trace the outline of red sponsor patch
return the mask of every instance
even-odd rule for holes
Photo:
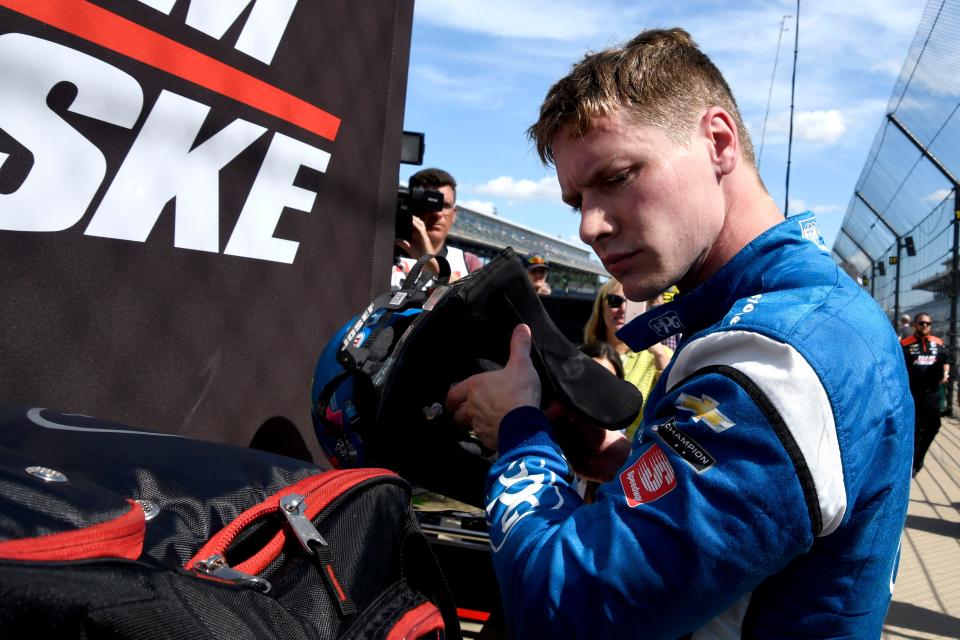
[[[620,475],[620,479],[628,505],[633,508],[644,503],[650,503],[665,495],[676,487],[676,475],[666,455],[660,447],[655,444],[649,449],[632,465],[623,471]]]

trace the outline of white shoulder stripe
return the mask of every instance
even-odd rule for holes
[[[846,494],[835,420],[828,396],[818,376],[803,356],[792,346],[753,332],[743,331],[723,331],[710,334],[685,346],[678,355],[667,380],[667,389],[671,389],[683,379],[699,370],[712,365],[725,365],[735,368],[748,377],[757,385],[780,414],[797,444],[812,475],[822,517],[822,536],[832,533],[842,521],[846,508]]]

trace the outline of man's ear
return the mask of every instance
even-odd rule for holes
[[[739,138],[736,124],[732,116],[723,107],[715,106],[707,110],[703,116],[700,125],[701,132],[707,140],[710,159],[715,167],[718,178],[732,172],[739,162]]]

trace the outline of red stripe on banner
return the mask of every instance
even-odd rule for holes
[[[331,141],[335,140],[341,122],[340,118],[328,113],[293,95],[186,46],[84,0],[0,0],[0,4],[22,14],[188,81],[272,115]]]

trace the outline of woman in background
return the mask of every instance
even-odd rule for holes
[[[605,342],[619,354],[623,368],[623,378],[634,384],[643,394],[644,408],[649,394],[672,357],[674,351],[658,343],[641,352],[634,352],[616,336],[616,331],[625,324],[626,302],[621,284],[616,279],[610,279],[600,287],[591,314],[584,331],[584,343],[588,344],[595,341]],[[643,408],[635,422],[626,429],[626,435],[632,438],[642,416]]]

